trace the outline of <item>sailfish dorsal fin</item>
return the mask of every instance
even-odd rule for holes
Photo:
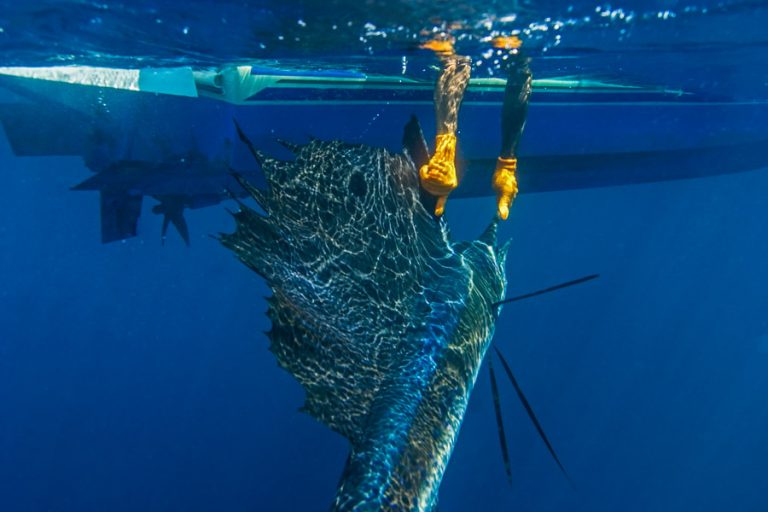
[[[262,215],[244,205],[235,215],[237,230],[232,234],[222,235],[220,240],[266,280],[274,294],[269,300],[270,346],[280,365],[294,375],[307,392],[304,410],[355,443],[374,394],[397,361],[418,348],[408,330],[414,330],[419,308],[425,307],[419,294],[425,285],[424,275],[428,262],[454,254],[445,229],[421,206],[416,169],[407,157],[376,148],[315,140],[304,146],[294,147],[295,159],[289,162],[273,160],[259,155],[269,188],[254,195],[267,215]]]

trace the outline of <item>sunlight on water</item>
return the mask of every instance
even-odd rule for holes
[[[453,34],[462,53],[473,58],[474,76],[499,76],[504,59],[488,54],[490,39],[501,34],[522,36],[526,52],[537,58],[537,78],[569,74],[590,77],[626,77],[643,84],[661,84],[675,88],[730,92],[749,97],[765,89],[767,80],[746,84],[741,78],[743,66],[759,66],[763,30],[759,20],[766,8],[738,0],[689,4],[671,1],[576,4],[552,0],[541,2],[472,2],[396,1],[370,0],[363,6],[351,0],[334,0],[330,9],[306,0],[277,5],[264,1],[253,3],[200,1],[180,9],[171,4],[150,2],[2,2],[0,13],[0,65],[29,66],[72,64],[122,68],[191,66],[195,69],[254,63],[299,69],[352,69],[366,73],[399,74],[422,78],[432,73],[430,60],[417,49],[419,42],[442,33]],[[722,40],[722,26],[740,27]],[[707,69],[723,70],[714,76]],[[734,67],[737,58],[742,66]]]

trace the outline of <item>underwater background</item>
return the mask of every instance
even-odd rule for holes
[[[509,295],[521,294],[583,275],[600,273],[599,280],[504,307],[494,341],[504,351],[574,483],[563,479],[508,385],[501,388],[513,470],[511,487],[503,472],[487,372],[480,374],[459,439],[440,490],[439,510],[636,511],[768,511],[768,242],[767,213],[768,168],[692,179],[519,195],[499,238],[513,238],[507,269]],[[79,157],[16,157],[5,137],[0,141],[0,511],[328,510],[347,454],[347,441],[299,411],[305,393],[267,350],[266,285],[209,236],[234,227],[224,205],[188,211],[190,248],[174,233],[161,245],[159,216],[143,215],[138,238],[100,244],[97,195],[69,191],[90,174]],[[443,23],[435,18],[468,20],[457,45],[476,60],[482,59],[484,37],[494,30],[524,29],[535,78],[558,74],[623,80],[694,92],[718,101],[760,106],[768,99],[766,57],[768,10],[761,2],[636,1],[576,5],[553,0],[541,2],[145,2],[0,2],[0,66],[211,67],[251,61],[294,69],[351,69],[369,73],[401,73],[404,53],[410,56],[407,76],[434,77],[426,57],[411,54],[422,30]],[[446,215],[454,239],[476,238],[495,210],[493,197],[451,199]],[[690,130],[717,134],[765,132],[764,118],[731,116]],[[598,121],[580,119],[582,133],[610,138]],[[324,118],[330,134],[344,118]],[[473,70],[474,76],[491,76],[488,65]],[[378,145],[373,133],[360,142]],[[326,137],[315,125],[312,136]]]

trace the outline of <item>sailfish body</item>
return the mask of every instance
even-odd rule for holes
[[[444,221],[436,221],[421,203],[416,167],[410,157],[367,146],[317,140],[294,149],[294,161],[271,160],[251,147],[267,178],[268,189],[259,190],[244,184],[265,214],[244,205],[235,215],[236,232],[222,235],[220,240],[249,267],[264,277],[274,293],[269,302],[271,352],[306,389],[305,411],[350,440],[351,449],[332,508],[336,511],[433,511],[441,479],[454,446],[481,362],[493,336],[496,303],[504,297],[506,249],[496,247],[495,222],[478,241],[451,243]]]

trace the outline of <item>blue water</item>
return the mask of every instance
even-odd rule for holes
[[[767,168],[749,172],[690,180],[519,196],[500,236],[514,238],[508,269],[510,294],[523,293],[586,274],[601,273],[599,280],[506,307],[495,334],[575,484],[572,488],[561,475],[507,384],[501,390],[512,460],[513,486],[507,484],[499,451],[488,376],[482,371],[440,493],[439,511],[766,511],[768,504],[764,483],[768,468],[768,287]],[[327,511],[348,451],[346,441],[298,410],[304,392],[267,351],[266,285],[207,235],[233,228],[224,206],[188,211],[193,241],[189,249],[173,234],[163,246],[159,241],[160,219],[145,213],[139,236],[122,243],[99,244],[98,196],[68,191],[89,174],[79,158],[16,157],[0,136],[0,511]],[[383,71],[398,66],[405,42],[355,46],[336,45],[332,36],[308,48],[295,41],[281,45],[274,27],[337,18],[397,29],[396,14],[411,32],[423,23],[398,2],[399,10],[350,11],[342,1],[324,9],[308,1],[288,5],[200,2],[189,8],[167,3],[34,2],[24,8],[1,2],[0,65],[44,65],[63,62],[121,66],[141,57],[143,63],[208,65],[253,59]],[[590,23],[563,36],[563,51],[544,38],[537,48],[542,73],[577,70],[753,99],[766,99],[766,68],[755,66],[768,42],[759,30],[768,18],[758,4],[660,1],[598,7],[638,12],[628,27],[655,34],[661,46],[623,40],[620,27]],[[476,237],[494,208],[492,198],[462,199],[448,219],[455,239]],[[536,20],[568,14],[568,3],[548,1],[520,16]],[[673,18],[643,25],[641,12],[675,12]],[[219,32],[221,8],[237,28]],[[501,12],[498,1],[471,5]],[[423,9],[443,8],[443,2],[415,3]],[[242,36],[240,47],[217,35]],[[199,38],[186,45],[183,27]],[[174,26],[175,40],[157,28]],[[586,118],[583,130],[601,130]],[[544,54],[559,51],[562,59],[550,59]],[[359,42],[357,31],[343,36]]]

